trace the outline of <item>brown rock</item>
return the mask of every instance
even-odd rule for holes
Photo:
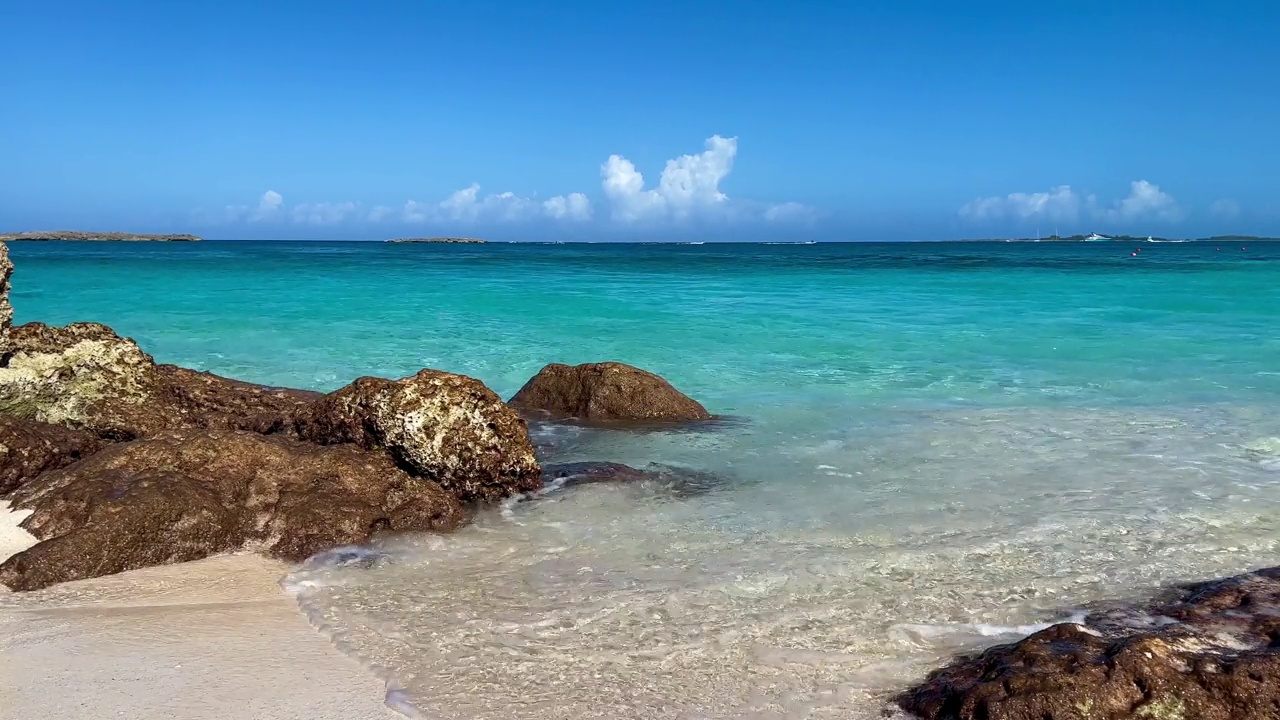
[[[93,323],[76,323],[63,327],[53,327],[37,322],[11,328],[9,352],[0,369],[0,413],[93,431],[104,437],[127,438],[136,436],[128,420],[149,399],[154,363],[132,340],[118,337],[109,327]]]
[[[366,376],[327,396],[298,418],[295,426],[299,437],[319,444],[355,443],[364,448],[382,448],[410,472],[433,480],[462,499],[491,501],[540,487],[540,471],[523,419],[482,383],[469,377],[425,369],[413,376],[395,381]]]
[[[548,364],[510,399],[510,405],[522,411],[559,420],[573,420],[591,423],[617,423],[688,422],[708,420],[712,417],[703,406],[678,391],[660,376],[622,363],[607,362],[570,366],[559,364]]]
[[[34,478],[43,472],[66,466],[98,451],[105,444],[93,433],[11,416],[0,415],[0,498],[4,497],[22,484]]]
[[[0,243],[0,355],[5,349],[4,345],[9,329],[12,325],[13,311],[9,295],[11,288],[11,278],[14,268],[9,256],[7,247],[4,243]]]
[[[12,329],[10,337],[11,354],[0,366],[0,413],[91,431],[111,440],[132,440],[172,428],[231,428],[270,432],[290,425],[293,413],[320,398],[319,393],[263,387],[168,365],[158,365],[129,338],[122,338],[104,324],[76,323],[60,328],[32,322]]]
[[[0,582],[15,590],[30,590],[65,581],[98,576],[156,564],[185,561],[250,545],[287,560],[298,560],[333,546],[367,541],[373,533],[384,530],[449,531],[468,521],[468,513],[457,500],[434,483],[407,474],[382,453],[366,452],[352,445],[324,447],[284,437],[225,430],[186,430],[161,433],[150,438],[114,445],[76,464],[43,474],[11,494],[14,507],[34,511],[21,525],[42,541],[0,565]]]
[[[1180,598],[1138,614],[1091,615],[1086,625],[1058,624],[1014,644],[995,647],[976,657],[964,658],[933,674],[897,700],[903,709],[930,720],[1276,720],[1280,712],[1280,567],[1181,589]]]
[[[319,392],[257,385],[171,365],[158,365],[155,370],[156,383],[152,399],[162,419],[157,424],[167,428],[194,427],[216,429],[239,429],[262,433],[272,433],[291,429],[294,417],[324,396]]]

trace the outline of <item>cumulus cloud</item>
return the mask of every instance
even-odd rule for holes
[[[1013,193],[1006,196],[979,198],[965,204],[959,211],[961,217],[975,221],[1040,218],[1061,221],[1068,221],[1077,219],[1080,213],[1081,199],[1068,185],[1061,185],[1047,192],[1027,193]]]
[[[1152,220],[1164,222],[1175,222],[1182,219],[1185,214],[1172,196],[1160,190],[1158,186],[1144,180],[1132,181],[1130,194],[1112,207],[1101,211],[1101,217],[1108,220],[1123,223],[1145,220]]]
[[[571,193],[566,196],[556,196],[544,202],[543,207],[546,214],[555,219],[564,219],[582,221],[590,219],[592,215],[592,208],[589,200],[583,193]]]
[[[340,224],[358,211],[358,205],[353,202],[344,202],[340,203],[306,203],[295,206],[291,213],[292,220],[297,223],[319,226],[327,226]]]
[[[1131,182],[1129,195],[1107,207],[1101,206],[1094,195],[1082,196],[1066,184],[1046,192],[1020,193],[974,199],[962,206],[958,212],[962,218],[973,221],[1028,220],[1032,219],[1060,222],[1076,221],[1086,214],[1091,218],[1121,224],[1130,224],[1143,221],[1176,222],[1186,214],[1172,196],[1145,179]]]
[[[1242,208],[1239,202],[1232,199],[1219,199],[1211,204],[1209,209],[1212,214],[1220,218],[1230,220],[1238,218],[1242,212]]]
[[[283,196],[278,192],[271,190],[267,190],[262,195],[257,206],[253,207],[242,205],[226,206],[226,216],[228,220],[233,222],[244,220],[251,222],[259,222],[272,219],[278,216],[284,202]]]
[[[818,213],[814,208],[797,202],[788,202],[766,207],[763,214],[764,219],[773,223],[804,223],[811,222],[817,219]]]
[[[613,218],[625,222],[670,218],[681,220],[698,211],[722,205],[730,198],[718,188],[720,183],[731,171],[737,151],[737,139],[715,135],[705,141],[705,151],[696,155],[684,155],[667,161],[656,188],[645,190],[643,176],[631,161],[620,155],[611,155],[601,167],[602,184],[606,197],[610,200]]]
[[[456,192],[438,206],[446,219],[458,221],[474,221],[480,218],[502,221],[512,221],[526,219],[532,214],[535,204],[531,199],[518,196],[511,192],[487,195],[482,198],[478,197],[479,185],[474,183],[467,188]]]
[[[283,204],[283,196],[272,190],[267,190],[261,197],[258,207],[251,220],[261,220],[273,216],[279,211]]]
[[[381,222],[393,216],[395,212],[394,208],[382,205],[379,205],[372,208],[369,212],[367,218],[371,222]]]
[[[472,223],[482,221],[513,222],[545,217],[561,220],[588,220],[592,213],[589,199],[581,193],[572,193],[567,196],[557,196],[542,202],[510,192],[486,195],[480,195],[480,185],[474,183],[469,186],[455,192],[443,201],[434,203],[411,200],[406,203],[402,216],[403,221],[414,223],[443,222]]]
[[[696,217],[727,221],[757,220],[772,223],[810,223],[819,216],[813,208],[796,202],[770,204],[730,199],[720,186],[733,169],[738,149],[737,138],[715,135],[705,140],[702,153],[686,154],[667,161],[655,186],[646,188],[644,176],[629,159],[619,154],[611,155],[600,167],[601,184],[612,220],[622,223],[682,222]],[[312,203],[286,206],[282,195],[272,190],[265,191],[256,207],[240,206],[228,207],[228,220],[256,222],[271,219],[318,226],[331,226],[357,219],[366,223],[455,224],[505,223],[544,220],[585,223],[595,216],[592,201],[583,193],[573,192],[545,199],[508,192],[485,194],[478,183],[473,183],[438,201],[407,200],[402,206],[376,205],[366,211],[356,202]]]

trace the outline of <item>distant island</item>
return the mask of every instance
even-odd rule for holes
[[[394,243],[435,243],[458,244],[486,244],[486,240],[474,238],[444,237],[429,237],[427,238],[401,238],[388,240],[385,242]]]
[[[55,231],[35,231],[4,234],[0,234],[0,242],[23,241],[86,241],[109,242],[140,242],[144,241],[161,242],[193,242],[202,241],[201,237],[188,234],[140,234],[115,232]]]
[[[1263,237],[1259,236],[1229,235],[1214,236],[1199,238],[1169,238],[1149,236],[1144,237],[1127,235],[1108,236],[1092,233],[1088,235],[1074,235],[1063,237],[1052,235],[1041,238],[1013,238],[967,239],[959,242],[1109,242],[1134,243],[1150,242],[1161,243],[1181,243],[1192,242],[1209,243],[1216,242],[1229,244],[1243,242],[1279,242],[1280,238]]]

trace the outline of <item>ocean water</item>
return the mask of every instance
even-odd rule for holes
[[[654,484],[556,489],[493,509],[457,535],[401,537],[352,553],[319,556],[284,580],[314,624],[388,681],[388,703],[412,717],[444,718],[882,718],[888,697],[955,653],[1014,638],[1097,604],[1141,600],[1165,583],[1223,575],[1280,560],[1280,245],[1143,244],[1141,250],[1118,244],[580,245],[423,245],[207,242],[202,244],[13,244],[16,320],[99,320],[136,339],[158,359],[257,382],[329,390],[365,374],[399,377],[429,366],[476,376],[507,397],[545,363],[617,359],[656,371],[730,421],[709,430],[643,433],[539,427],[550,461],[654,462],[715,474],[723,480],[702,494]]]

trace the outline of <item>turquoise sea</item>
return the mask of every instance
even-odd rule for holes
[[[316,558],[285,581],[315,625],[388,680],[388,702],[406,714],[434,718],[881,718],[884,699],[955,652],[1009,639],[1093,604],[1143,599],[1163,584],[1280,563],[1280,245],[967,243],[766,245],[395,245],[379,243],[206,242],[197,244],[12,244],[16,321],[100,321],[137,340],[158,359],[256,382],[330,390],[364,374],[400,377],[427,366],[469,374],[507,397],[545,363],[620,360],[656,371],[730,421],[710,430],[637,433],[539,427],[553,461],[604,460],[686,467],[725,478],[713,491],[692,496],[659,486],[572,488],[495,508],[459,534],[389,540],[371,566]]]

